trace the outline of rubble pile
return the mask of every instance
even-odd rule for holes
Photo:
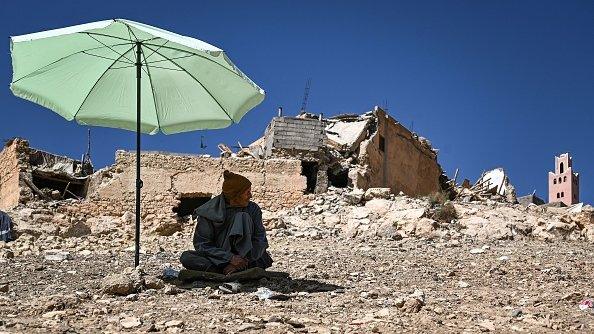
[[[371,188],[366,191],[355,189],[330,187],[327,193],[308,196],[312,199],[307,203],[288,209],[269,211],[263,208],[263,221],[272,236],[283,236],[316,240],[330,238],[347,239],[351,238],[399,240],[412,237],[433,240],[457,241],[535,239],[551,241],[558,240],[582,240],[594,242],[594,207],[582,204],[568,208],[530,205],[510,204],[500,198],[477,201],[437,199],[431,196],[415,198],[391,194],[388,188]],[[127,212],[121,216],[94,216],[76,210],[76,199],[60,201],[32,201],[8,211],[14,222],[17,240],[6,245],[3,250],[11,249],[13,256],[39,254],[56,249],[66,248],[78,252],[87,249],[106,249],[132,246],[134,214]],[[151,248],[160,247],[156,244],[173,238],[177,243],[188,242],[195,224],[191,216],[171,218],[145,217],[143,221],[143,237]]]
[[[265,224],[276,233],[302,237],[321,238],[335,236],[350,238],[378,238],[399,239],[411,237],[451,240],[509,240],[525,238],[534,238],[544,240],[583,240],[594,242],[594,208],[588,205],[577,208],[560,208],[531,205],[527,207],[517,204],[510,204],[500,198],[480,201],[457,201],[441,203],[434,203],[430,197],[413,198],[403,195],[392,195],[387,188],[372,188],[366,191],[330,188],[328,193],[317,196],[307,204],[298,206],[293,209],[264,213]],[[454,208],[450,220],[440,219],[439,214],[448,207]]]
[[[469,180],[464,180],[461,185],[457,185],[455,179],[448,182],[449,184],[448,189],[453,193],[453,197],[458,200],[464,202],[489,200],[512,203],[512,204],[517,203],[517,198],[515,188],[511,183],[506,173],[503,168],[497,168],[486,172],[483,172],[480,178],[471,187]]]

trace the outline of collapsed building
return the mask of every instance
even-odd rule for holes
[[[301,160],[303,174],[307,179],[307,192],[324,193],[329,186],[342,187],[350,186],[363,190],[380,187],[390,189],[392,193],[402,192],[410,196],[420,196],[439,191],[443,180],[441,168],[437,162],[437,152],[428,140],[413,133],[378,107],[373,110],[362,115],[350,114],[340,115],[325,119],[320,116],[304,113],[297,117],[275,117],[268,126],[264,136],[249,146],[253,156],[266,159],[274,157],[283,157]]]
[[[81,161],[31,148],[26,140],[16,138],[8,141],[0,154],[0,209],[12,208],[20,203],[26,203],[37,197],[47,200],[51,199],[55,200],[71,198],[82,199],[86,197],[88,177],[93,173],[93,167],[90,161],[84,163]]]
[[[429,141],[408,130],[379,107],[362,115],[341,115],[329,118],[307,114],[291,117],[282,116],[274,117],[266,129],[263,137],[236,153],[224,149],[220,157],[143,151],[140,158],[144,186],[141,195],[143,221],[174,219],[188,215],[197,207],[220,192],[223,171],[227,169],[245,175],[253,182],[252,191],[255,200],[268,210],[276,210],[291,207],[308,201],[311,193],[325,193],[329,187],[352,187],[364,190],[380,187],[389,188],[392,193],[402,192],[410,196],[421,196],[440,191],[445,177],[437,161],[437,150],[433,149]],[[8,143],[0,155],[0,209],[8,209],[36,197],[47,199],[86,199],[73,204],[75,210],[93,216],[98,214],[116,216],[134,211],[135,171],[135,152],[117,151],[114,164],[90,175],[89,170],[79,161],[29,148],[28,142],[16,139]]]

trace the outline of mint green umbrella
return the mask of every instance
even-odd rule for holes
[[[239,121],[251,109],[263,101],[265,93],[233,64],[223,50],[202,41],[129,20],[113,19],[12,37],[11,46],[13,77],[10,88],[15,95],[49,108],[68,120],[75,120],[80,124],[126,129],[137,132],[136,225],[136,241],[135,266],[139,264],[140,216],[140,133],[155,134],[160,131],[167,134],[203,129],[223,128]]]

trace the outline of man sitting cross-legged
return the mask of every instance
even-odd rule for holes
[[[229,274],[250,268],[257,267],[265,269],[271,266],[273,261],[267,251],[268,244],[262,220],[261,208],[255,203],[251,201],[251,183],[246,177],[224,170],[224,180],[222,188],[222,194],[213,198],[197,209],[194,213],[197,219],[193,240],[195,250],[185,251],[181,254],[180,261],[186,269]]]

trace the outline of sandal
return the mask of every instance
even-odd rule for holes
[[[219,286],[219,290],[223,292],[223,293],[232,294],[240,292],[242,288],[242,285],[238,282],[227,282],[229,283],[225,283]]]

